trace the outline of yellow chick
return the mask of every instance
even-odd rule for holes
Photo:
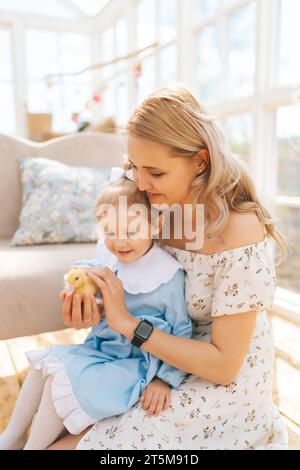
[[[85,293],[94,295],[95,296],[98,290],[98,288],[95,284],[83,271],[78,268],[72,268],[64,277],[66,284],[65,289],[68,294],[77,293],[81,294],[81,299],[83,299]]]

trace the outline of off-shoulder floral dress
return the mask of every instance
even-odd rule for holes
[[[148,417],[139,403],[124,414],[99,421],[81,440],[77,446],[79,450],[100,449],[185,449],[287,449],[287,432],[272,398],[272,381],[274,350],[271,328],[266,312],[272,305],[275,288],[275,276],[273,260],[267,239],[261,242],[243,247],[208,255],[195,253],[165,245],[164,249],[182,264],[186,272],[186,303],[193,322],[193,338],[202,341],[210,342],[212,320],[218,316],[247,312],[252,310],[257,312],[256,324],[245,361],[234,381],[226,386],[216,384],[189,374],[180,387],[171,391],[171,407],[156,417]]]

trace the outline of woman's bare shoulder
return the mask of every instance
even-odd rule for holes
[[[263,223],[258,219],[257,215],[253,212],[241,212],[231,211],[228,222],[226,226],[221,235],[221,237],[225,245],[227,250],[245,246],[263,241],[265,237],[265,229]]]

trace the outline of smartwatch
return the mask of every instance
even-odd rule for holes
[[[138,325],[134,331],[134,336],[131,342],[134,346],[139,347],[146,341],[147,341],[151,334],[153,330],[153,324],[150,322],[146,320],[142,320]]]

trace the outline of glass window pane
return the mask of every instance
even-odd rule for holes
[[[81,16],[80,12],[77,13],[73,8],[68,8],[67,2],[63,2],[60,0],[43,1],[39,0],[1,0],[0,5],[1,10],[4,10],[19,13],[31,14],[41,16],[48,16],[58,18],[79,19]]]
[[[8,134],[14,134],[16,131],[15,104],[14,99],[14,93],[13,84],[8,82],[0,82],[0,101],[1,105],[0,110],[0,132]]]
[[[154,90],[155,84],[155,57],[152,55],[145,59],[141,63],[141,75],[137,81],[137,100],[139,104],[144,98]]]
[[[80,113],[80,120],[85,120],[85,118],[90,121],[87,116],[84,116],[85,107],[87,102],[91,97],[91,87],[87,85],[75,83],[64,78],[62,85],[62,89],[63,101],[61,105],[61,112],[63,116],[63,120],[64,126],[61,130],[68,131],[74,131],[74,124],[72,120],[72,114],[77,112]],[[75,125],[75,129],[78,127]]]
[[[155,40],[155,2],[152,0],[140,0],[137,7],[137,40],[138,48],[142,48],[152,44]]]
[[[299,26],[300,10],[300,0],[283,0],[281,3],[281,10],[280,14],[281,18],[280,39],[280,52],[279,75],[279,81],[281,85],[295,84],[300,82],[300,63],[299,54],[295,50],[295,46],[300,43],[300,30]]]
[[[196,0],[196,4],[198,12],[198,17],[200,21],[205,20],[206,18],[211,16],[217,13],[223,8],[227,6],[235,0]]]
[[[30,112],[44,112],[51,113],[53,117],[53,131],[58,132],[65,132],[77,130],[77,124],[72,121],[72,112],[81,112],[85,109],[85,105],[91,94],[91,73],[87,71],[83,74],[60,77],[55,76],[47,82],[41,79],[50,74],[76,72],[91,64],[91,43],[89,35],[69,33],[59,33],[50,31],[30,29],[26,33],[26,51],[28,84],[27,89],[27,104]]]
[[[250,163],[250,159],[252,139],[252,134],[253,130],[252,125],[252,118],[250,114],[244,114],[246,115],[232,116],[228,117],[226,120],[227,135],[228,135],[230,147],[233,153],[241,157],[248,163]]]
[[[115,30],[116,38],[116,57],[120,57],[126,55],[128,52],[128,27],[127,18],[123,18],[119,19],[116,24]],[[117,70],[120,70],[126,67],[127,61],[119,61],[121,62],[117,62],[116,66]]]
[[[104,32],[102,36],[101,47],[101,61],[103,62],[107,62],[111,60],[115,57],[114,34],[114,30],[113,28],[109,28]],[[101,69],[103,78],[107,78],[112,76],[114,73],[115,68],[114,64],[110,64],[112,65],[108,65]]]
[[[27,82],[27,105],[29,113],[47,113],[52,112],[52,103],[55,85],[54,84],[48,87],[46,81],[40,80],[31,80]]]
[[[59,37],[57,32],[34,29],[26,30],[26,59],[27,79],[34,79],[43,78],[45,75],[57,73],[59,72]]]
[[[60,78],[51,88],[51,101],[49,110],[52,114],[52,127],[54,132],[62,132],[64,129],[64,116],[61,110],[64,102],[63,91],[62,81]],[[75,128],[75,123],[74,126]]]
[[[0,79],[8,80],[12,80],[13,76],[12,67],[12,52],[11,35],[10,30],[6,29],[0,29]]]
[[[300,270],[300,208],[278,207],[277,210],[277,218],[279,219],[278,230],[284,235],[289,251],[286,261],[277,267],[277,284],[281,287],[285,288],[300,294],[300,278],[299,274]]]
[[[220,42],[220,26],[218,22],[217,24],[206,28],[199,34],[197,47],[198,59],[198,71],[197,69],[199,88],[199,95],[206,105],[214,104],[218,102],[220,98],[220,83],[221,65]]]
[[[289,106],[278,109],[277,116],[277,132],[278,154],[278,194],[286,196],[300,197],[300,105],[296,105],[292,106]]]
[[[255,62],[255,39],[256,17],[256,4],[253,2],[239,9],[230,16],[228,23],[229,45],[228,70],[228,92],[233,97],[251,94],[254,90]]]
[[[178,79],[177,70],[177,49],[175,45],[171,45],[162,49],[159,55],[159,75],[160,85],[164,85],[177,80]]]
[[[91,65],[91,41],[89,36],[81,34],[68,33],[60,34],[60,68],[61,72],[65,73],[72,72],[77,72],[90,65]],[[72,78],[81,82],[90,80],[87,74],[81,74]]]
[[[175,38],[177,31],[177,0],[161,0],[158,2],[159,8],[159,18],[160,16],[159,24],[160,22],[159,29],[159,42],[163,44]]]
[[[109,117],[115,117],[115,98],[113,84],[112,82],[109,87],[105,90],[103,91],[102,100],[102,117],[103,119]]]
[[[127,74],[123,74],[119,77],[118,81],[117,90],[117,114],[116,116],[117,120],[117,124],[122,126],[125,125],[129,117],[129,113],[128,92],[128,83]]]

